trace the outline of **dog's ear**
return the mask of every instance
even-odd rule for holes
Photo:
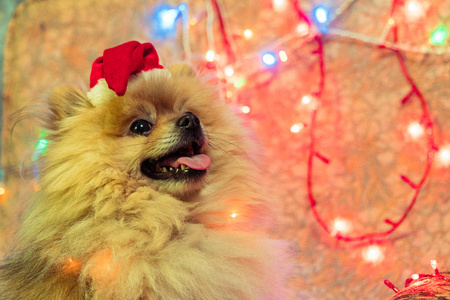
[[[172,65],[167,68],[174,77],[196,77],[197,75],[196,71],[190,66],[189,65],[180,63],[181,64],[176,64]]]
[[[66,85],[62,85],[57,87],[53,90],[48,98],[48,107],[51,114],[48,121],[52,124],[47,124],[51,127],[57,126],[58,123],[64,118],[78,114],[81,109],[85,108],[94,107],[90,102],[84,92],[78,89]]]

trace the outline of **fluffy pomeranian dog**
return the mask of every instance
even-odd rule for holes
[[[290,273],[285,243],[268,238],[272,219],[271,206],[258,180],[257,154],[253,154],[253,142],[231,109],[216,96],[214,90],[204,84],[187,65],[175,65],[164,70],[157,62],[158,56],[150,43],[129,42],[104,53],[96,62],[104,65],[100,79],[91,77],[91,89],[88,93],[66,86],[55,88],[48,100],[48,109],[40,118],[49,133],[49,148],[42,158],[39,181],[40,187],[25,213],[13,247],[0,265],[0,299],[134,299],[138,300],[165,299],[215,300],[220,299],[284,299],[286,295],[286,280]],[[125,87],[117,91],[114,76],[124,76]],[[150,52],[156,61],[152,67],[144,66]]]

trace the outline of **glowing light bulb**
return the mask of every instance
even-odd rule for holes
[[[292,125],[290,129],[291,132],[293,133],[297,133],[299,132],[304,128],[304,124],[302,123],[299,123]]]
[[[68,258],[68,259],[63,267],[63,270],[68,273],[75,273],[80,271],[81,269],[81,262],[72,258]]]
[[[436,260],[432,260],[431,261],[430,260],[431,266],[434,270],[437,269],[437,261]]]
[[[6,193],[6,189],[4,187],[0,187],[0,195],[4,195]]]
[[[179,12],[177,9],[173,8],[174,9],[167,9],[160,11],[160,23],[161,29],[165,30],[169,30],[174,28],[174,24],[178,16]]]
[[[279,56],[279,57],[282,62],[286,62],[288,59],[287,55],[285,51],[282,50],[278,52]]]
[[[419,274],[412,274],[411,277],[414,281],[415,280],[419,279],[420,275],[419,277]]]
[[[441,166],[447,167],[450,166],[450,145],[446,145],[448,146],[441,147],[437,154],[437,158],[438,162]]]
[[[427,7],[426,6],[423,2],[415,0],[408,0],[407,2],[406,0],[404,7],[405,15],[410,21],[414,21],[424,16]]]
[[[393,18],[389,18],[388,22],[388,26],[389,25],[391,26],[395,24],[395,20]]]
[[[329,13],[327,8],[323,6],[316,6],[313,11],[313,15],[315,19],[318,23],[323,24],[327,23],[329,19]]]
[[[272,0],[273,9],[277,12],[283,12],[287,7],[287,0]]]
[[[301,35],[299,36],[305,36],[309,34],[309,27],[307,23],[303,22],[304,23],[300,23],[296,28],[297,32]]]
[[[232,66],[227,66],[224,68],[224,72],[226,76],[230,77],[234,75],[234,70]]]
[[[191,17],[193,18],[190,18],[189,23],[192,27],[193,26],[197,24],[198,22],[198,21],[195,17]]]
[[[238,213],[232,213],[231,216],[232,218],[236,218],[237,214]]]
[[[42,138],[42,139],[39,140],[37,146],[36,145],[36,150],[41,151],[46,149],[48,145],[48,140]]]
[[[372,263],[376,263],[380,262],[384,259],[384,255],[380,247],[376,245],[370,245],[370,246],[362,250],[362,256],[365,261]]]
[[[233,92],[231,90],[227,90],[225,95],[227,99],[228,98],[231,98],[233,96]]]
[[[333,221],[333,229],[331,233],[333,236],[339,233],[346,233],[350,231],[351,226],[349,221],[345,219],[338,217]]]
[[[262,59],[263,63],[267,66],[273,66],[275,65],[277,61],[276,56],[272,53],[265,53],[264,55],[263,53]]]
[[[308,95],[304,95],[306,96],[303,96],[301,102],[306,105],[307,104],[311,103],[312,99],[312,96]]]
[[[413,139],[417,139],[424,134],[424,129],[421,124],[417,122],[414,122],[410,124],[407,129],[409,134],[412,138]]]
[[[234,85],[236,88],[240,88],[243,87],[246,83],[247,82],[245,78],[242,78],[240,79],[235,82],[234,81]]]
[[[430,39],[431,46],[432,45],[444,45],[446,40],[448,36],[448,32],[447,28],[443,25],[439,25],[432,33]]]
[[[244,38],[247,40],[251,39],[253,37],[253,33],[250,29],[246,29],[244,32]]]
[[[249,106],[242,106],[240,109],[242,113],[246,114],[250,113],[251,110]]]
[[[215,52],[212,50],[208,50],[206,53],[205,57],[208,62],[213,62],[215,59]]]

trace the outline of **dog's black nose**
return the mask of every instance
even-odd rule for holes
[[[178,119],[177,123],[177,127],[178,126],[184,129],[191,130],[195,130],[199,128],[200,128],[200,121],[197,116],[191,113],[189,113]]]

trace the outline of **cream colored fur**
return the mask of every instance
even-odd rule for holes
[[[48,114],[42,117],[50,131],[48,151],[43,158],[39,183],[41,188],[30,202],[12,250],[0,265],[0,299],[46,300],[59,299],[120,299],[124,300],[177,299],[213,300],[220,299],[284,299],[286,295],[285,285],[289,272],[285,243],[269,239],[266,232],[272,225],[271,204],[265,198],[265,192],[258,182],[258,156],[253,151],[253,142],[229,107],[223,103],[185,67],[176,66],[170,69],[174,76],[141,76],[131,79],[125,95],[93,106],[83,92],[67,87],[57,88],[50,97]],[[140,172],[140,162],[149,156],[157,156],[174,142],[174,122],[188,110],[198,116],[208,140],[206,151],[213,161],[204,180],[194,184],[162,182],[147,178]],[[128,131],[131,121],[137,118],[147,118],[156,124],[148,137],[130,135]]]

